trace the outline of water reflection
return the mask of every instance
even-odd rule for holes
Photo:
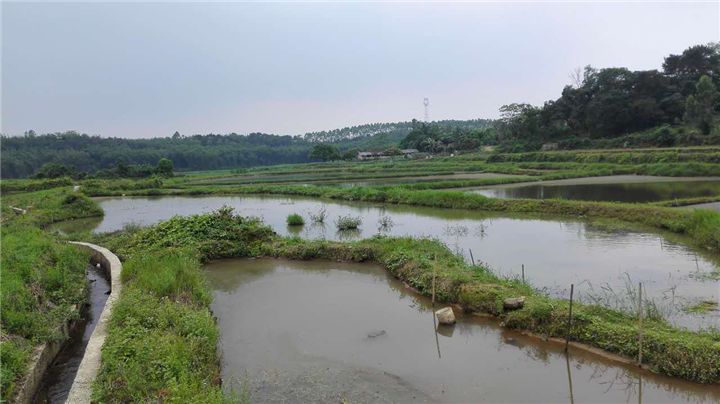
[[[479,194],[496,198],[554,199],[563,199],[597,201],[638,202],[649,202],[688,198],[714,196],[720,194],[720,181],[686,181],[679,181],[619,183],[571,184],[562,184],[563,181],[522,185],[509,185],[485,188],[472,191]]]

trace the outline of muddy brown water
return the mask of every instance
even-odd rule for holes
[[[655,233],[631,230],[613,230],[566,218],[545,218],[514,216],[500,216],[482,211],[359,203],[276,196],[204,196],[206,197],[112,198],[101,199],[100,204],[106,213],[104,217],[64,223],[55,227],[67,231],[84,229],[99,232],[115,231],[130,223],[149,225],[176,215],[189,215],[212,211],[225,205],[232,206],[239,214],[259,217],[281,235],[295,235],[310,239],[355,240],[381,234],[396,236],[429,237],[438,239],[470,261],[470,250],[476,261],[485,263],[495,272],[503,276],[520,277],[523,264],[528,282],[547,291],[554,296],[568,298],[570,284],[574,282],[576,295],[586,302],[591,301],[617,308],[632,307],[636,293],[632,288],[642,281],[648,297],[652,299],[664,316],[676,324],[692,328],[720,327],[720,311],[687,314],[681,308],[705,301],[720,302],[720,280],[716,277],[720,268],[718,257]],[[355,232],[337,232],[333,223],[340,214],[362,218],[360,229]],[[299,227],[287,227],[286,218],[291,212],[303,215],[308,223]],[[327,219],[323,226],[310,223],[309,214],[326,209]],[[392,224],[384,229],[378,224],[381,217],[390,217]]]
[[[561,199],[600,201],[635,202],[649,202],[687,198],[714,196],[720,194],[720,179],[714,177],[709,180],[697,177],[682,178],[625,175],[621,176],[612,176],[549,181],[539,183],[511,184],[483,187],[470,191],[494,198]]]
[[[84,309],[81,318],[76,324],[76,328],[72,329],[68,340],[55,359],[43,378],[43,382],[33,402],[40,403],[63,404],[66,400],[83,356],[87,344],[108,298],[107,292],[111,289],[109,283],[100,270],[91,265],[87,268],[87,277],[89,284],[89,306]]]
[[[720,402],[720,386],[701,385],[661,376],[630,366],[620,365],[589,353],[572,349],[566,358],[562,346],[503,329],[493,320],[461,314],[455,327],[435,327],[430,301],[408,289],[378,266],[321,261],[255,260],[217,260],[206,266],[206,273],[214,292],[213,312],[217,316],[221,332],[222,371],[225,388],[249,393],[250,402],[606,402]]]

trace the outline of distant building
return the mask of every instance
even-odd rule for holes
[[[379,152],[362,151],[357,153],[357,160],[365,160],[388,159],[396,156],[394,155],[386,155],[386,153],[381,151]],[[416,149],[402,149],[397,156],[402,156],[406,158],[410,158],[414,156],[420,152]]]
[[[358,160],[370,160],[375,159],[379,157],[378,154],[380,153],[370,152],[358,152],[357,156]]]
[[[400,151],[403,156],[407,158],[413,157],[415,155],[420,151],[416,149],[401,149]]]
[[[542,151],[548,151],[557,150],[558,148],[558,143],[546,143],[542,145],[541,150]]]

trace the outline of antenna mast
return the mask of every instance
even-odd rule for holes
[[[427,122],[429,121],[429,114],[428,110],[429,102],[429,98],[425,97],[423,101],[424,107],[424,121]]]

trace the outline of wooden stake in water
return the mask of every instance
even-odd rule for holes
[[[638,366],[642,366],[642,356],[643,334],[643,318],[642,295],[642,282],[639,282],[638,299],[638,318],[639,326],[638,349]]]
[[[432,292],[432,298],[431,302],[433,322],[433,329],[435,336],[437,352],[440,359],[441,357],[441,353],[439,344],[439,340],[437,330],[437,326],[435,310],[435,296],[436,274],[436,268],[437,267],[433,266]],[[435,255],[435,262],[437,258]]]
[[[565,351],[567,354],[569,343],[572,324],[572,316],[573,300],[574,288],[574,284],[571,284],[570,297],[569,310],[569,314],[567,327],[566,338]]]
[[[522,282],[525,283],[525,273],[524,264],[522,264]]]
[[[475,263],[472,251],[470,248],[469,251],[471,259],[472,265],[475,266]]]

